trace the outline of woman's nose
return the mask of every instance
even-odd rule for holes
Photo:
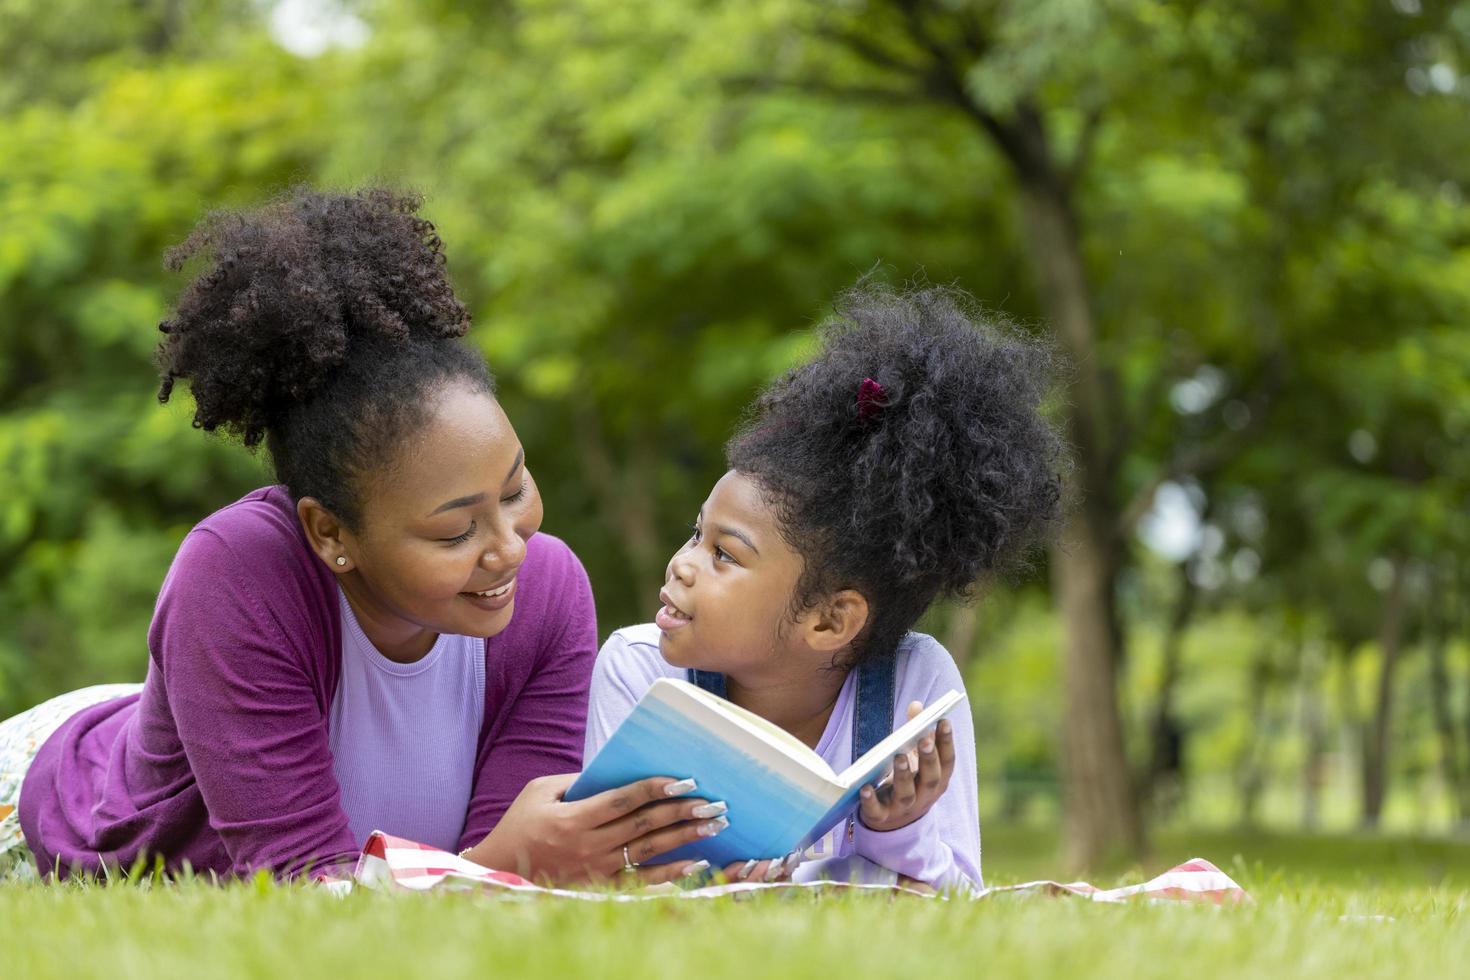
[[[481,555],[480,564],[489,571],[503,573],[519,566],[524,560],[526,552],[526,542],[507,522],[499,531],[494,542]]]

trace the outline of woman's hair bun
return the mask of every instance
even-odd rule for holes
[[[271,425],[319,391],[349,360],[377,359],[414,342],[463,336],[471,322],[467,310],[454,295],[447,276],[441,242],[432,223],[416,213],[422,201],[415,195],[375,187],[345,194],[298,188],[257,210],[213,212],[166,256],[167,265],[176,271],[195,258],[205,258],[209,266],[183,290],[173,315],[161,323],[159,401],[168,401],[177,379],[188,379],[196,405],[194,425],[207,430],[221,428],[239,435],[248,447],[259,443]]]

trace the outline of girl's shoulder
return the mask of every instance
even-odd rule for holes
[[[667,664],[660,652],[660,631],[653,622],[617,629],[608,638],[599,652],[594,674],[619,681],[625,686],[635,685],[645,689],[652,681],[661,677],[685,679],[686,670]]]
[[[951,689],[965,691],[964,680],[951,654],[938,640],[928,634],[911,631],[901,639],[896,656],[896,685],[900,703],[904,703],[908,696],[923,693],[939,695]],[[923,696],[916,699],[927,701]]]

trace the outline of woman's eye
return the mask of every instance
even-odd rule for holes
[[[734,562],[733,556],[722,548],[717,545],[714,550],[717,560],[724,561]]]
[[[690,541],[696,543],[700,542],[701,536],[701,530],[698,524],[691,525],[691,534]]]
[[[529,479],[523,479],[521,486],[515,493],[508,497],[502,499],[502,503],[513,503],[518,502],[526,496],[529,488]]]
[[[473,520],[467,530],[461,534],[451,538],[443,539],[447,544],[458,544],[468,540],[475,533],[477,526]]]

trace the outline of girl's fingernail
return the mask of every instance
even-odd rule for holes
[[[793,870],[799,865],[801,858],[801,852],[793,852],[783,861],[783,865],[788,871]]]
[[[729,822],[727,818],[722,816],[701,825],[699,829],[700,836],[713,836],[724,830],[729,826]]]
[[[942,735],[950,735],[952,728],[951,724],[948,720],[940,721],[939,727],[938,725],[939,731]]]
[[[684,795],[693,791],[697,788],[695,780],[691,778],[668,784],[664,789],[665,796],[674,797]]]
[[[906,756],[900,756],[895,763],[896,768],[906,770],[910,767]]]
[[[926,755],[934,753],[935,748],[933,742],[927,741],[920,743],[920,752]]]
[[[874,796],[874,792],[871,786],[864,786],[860,791],[860,795],[865,800],[870,799]]]
[[[685,877],[696,875],[709,869],[710,865],[707,860],[699,860],[689,865],[684,872]]]
[[[748,876],[757,863],[753,858],[744,864],[736,874],[736,878],[741,881]]]
[[[697,806],[692,809],[691,814],[694,818],[706,818],[718,816],[727,812],[727,805],[722,801],[715,801]]]
[[[765,877],[765,882],[772,882],[778,879],[781,875],[784,869],[784,862],[773,860],[768,867]]]

